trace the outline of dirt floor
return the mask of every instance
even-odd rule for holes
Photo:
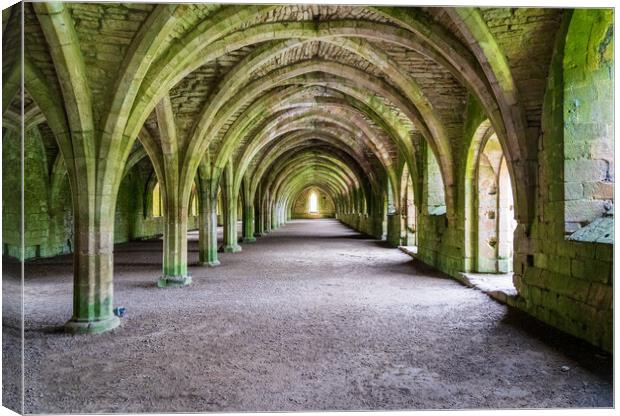
[[[245,244],[241,253],[220,255],[220,268],[189,267],[195,282],[184,289],[157,289],[156,284],[161,265],[161,241],[134,242],[116,246],[115,303],[128,309],[120,328],[101,335],[73,336],[62,333],[62,326],[71,314],[72,273],[71,255],[34,261],[26,265],[25,310],[26,412],[39,413],[253,411],[348,409],[385,409],[587,407],[612,406],[612,358],[496,302],[478,290],[469,289],[380,242],[367,239],[332,220],[295,221],[251,244]],[[5,304],[5,357],[16,357],[16,343],[7,342],[17,322],[18,307]],[[19,282],[5,274],[18,274],[18,265],[5,265],[4,288],[17,294]],[[189,249],[190,264],[198,261],[197,242],[193,234]],[[5,376],[5,397],[18,388]]]

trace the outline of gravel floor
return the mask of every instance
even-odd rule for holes
[[[96,336],[73,336],[62,333],[62,325],[71,315],[71,259],[70,255],[26,263],[25,310],[26,413],[246,411],[357,409],[511,408],[534,407],[596,407],[612,405],[612,358],[568,336],[564,335],[494,301],[479,291],[467,288],[379,242],[362,237],[333,220],[294,221],[252,244],[245,244],[241,253],[221,255],[219,268],[189,267],[195,283],[184,289],[158,289],[155,285],[161,266],[161,240],[118,244],[115,257],[115,303],[128,309],[119,329]],[[14,400],[18,384],[10,377],[15,368],[18,310],[7,294],[19,294],[18,265],[4,263],[4,402]],[[190,238],[190,263],[198,261],[196,236]]]

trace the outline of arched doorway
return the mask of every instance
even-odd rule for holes
[[[513,234],[516,226],[512,184],[507,165],[507,161],[497,136],[491,128],[487,126],[478,143],[475,139],[473,146],[479,145],[480,150],[475,153],[472,189],[473,193],[473,218],[471,222],[475,253],[474,258],[474,270],[483,273],[512,273],[513,253]]]

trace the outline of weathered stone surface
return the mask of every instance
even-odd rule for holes
[[[187,278],[187,229],[200,228],[202,264],[218,265],[215,231],[219,216],[225,227],[223,251],[239,252],[239,237],[246,243],[281,226],[293,216],[312,216],[304,208],[309,189],[315,189],[330,202],[318,209],[371,236],[387,238],[392,245],[415,241],[418,258],[454,276],[464,271],[513,272],[518,297],[496,297],[603,348],[611,346],[610,321],[595,318],[610,312],[613,219],[608,216],[614,206],[612,11],[603,9],[481,8],[438,8],[406,9],[368,6],[61,3],[26,3],[24,21],[26,72],[24,163],[25,236],[20,235],[16,178],[4,175],[4,253],[12,256],[43,257],[72,251],[76,253],[76,320],[106,320],[112,301],[112,244],[164,234],[163,277]],[[9,170],[18,170],[20,160],[18,136],[20,106],[10,96],[3,106],[6,122],[3,159]],[[159,182],[164,209],[155,215],[153,189]],[[154,108],[169,96],[166,118]],[[15,72],[10,63],[3,63],[3,80]],[[19,38],[7,32],[6,48]],[[237,218],[243,219],[239,236]]]

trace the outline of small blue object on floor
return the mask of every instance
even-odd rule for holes
[[[113,311],[116,316],[118,317],[122,317],[125,315],[126,309],[125,307],[115,307]]]

